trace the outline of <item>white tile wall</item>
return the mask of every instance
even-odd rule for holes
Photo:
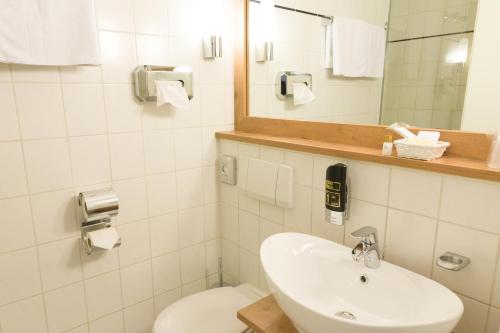
[[[232,31],[224,28],[224,58],[208,62],[202,59],[201,37],[206,26],[195,18],[204,16],[204,0],[96,0],[103,66],[48,67],[0,65],[0,221],[3,229],[0,235],[0,318],[2,333],[42,332],[47,333],[149,333],[156,313],[183,295],[207,288],[217,270],[217,258],[220,254],[218,216],[218,188],[215,175],[216,150],[215,131],[232,128],[233,116]],[[155,103],[139,104],[133,97],[131,74],[135,66],[146,63],[190,65],[194,72],[194,98],[189,109],[176,111],[167,107],[157,109]],[[112,186],[120,197],[120,213],[114,222],[124,242],[121,248],[88,256],[80,249],[78,224],[83,220],[74,199],[80,191]],[[220,0],[217,5],[224,26],[231,26],[231,0]]]
[[[500,233],[496,227],[500,184],[351,160],[343,161],[336,158],[284,150],[219,139],[219,154],[246,156],[267,159],[271,156],[283,156],[294,168],[296,188],[300,194],[296,199],[294,208],[283,210],[249,198],[228,186],[221,186],[221,192],[233,193],[227,196],[221,195],[222,247],[225,273],[229,279],[250,283],[263,289],[268,289],[256,250],[262,241],[273,234],[285,231],[308,233],[350,246],[356,243],[350,236],[351,232],[362,226],[371,225],[377,228],[386,260],[436,280],[456,292],[464,302],[465,314],[454,333],[490,333],[497,332],[500,319],[500,270],[497,264],[500,260],[498,253]],[[324,220],[324,180],[326,167],[339,162],[347,163],[350,173],[352,193],[350,218],[343,227],[329,225]],[[459,272],[446,271],[435,265],[436,257],[447,251],[455,252],[472,258],[470,266]],[[259,236],[255,245],[255,234]]]

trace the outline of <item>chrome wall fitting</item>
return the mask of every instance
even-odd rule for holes
[[[379,250],[378,241],[378,237],[376,228],[369,226],[365,226],[351,233],[351,236],[357,238],[361,238],[361,241],[353,248],[352,252],[352,256],[353,260],[357,262],[363,259],[364,265],[368,268],[376,268],[380,267],[380,260],[382,256]]]
[[[296,83],[303,83],[307,85],[309,89],[312,89],[312,74],[308,73],[302,73],[290,71],[284,71],[282,72],[278,72],[277,77],[276,75],[275,90],[276,96],[280,99],[285,99],[288,97],[293,97],[293,85]]]
[[[110,219],[118,214],[119,206],[119,201],[115,192],[106,189],[79,193],[78,203],[83,215],[84,219],[80,227],[82,242],[85,250],[88,255],[92,254],[93,249],[111,249],[121,245],[121,240],[116,231],[112,226]]]
[[[451,252],[447,252],[437,258],[436,263],[438,266],[448,270],[455,271],[459,271],[467,267],[470,263],[470,258]]]
[[[183,66],[164,66],[143,65],[136,67],[133,73],[134,85],[136,97],[142,102],[151,101],[155,101],[157,96],[156,87],[156,81],[179,81],[184,88],[190,100],[193,98],[193,80],[191,67]]]
[[[204,38],[203,38],[202,42],[203,46],[203,57],[206,59],[210,59],[221,58],[222,56],[222,36],[214,35],[210,36],[208,36]]]
[[[274,43],[271,41],[265,41],[267,42],[262,42],[256,43],[255,48],[255,60],[256,62],[260,62],[273,61],[274,59]]]

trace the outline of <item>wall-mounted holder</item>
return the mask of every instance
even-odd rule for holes
[[[274,43],[271,41],[267,41],[265,42],[260,42],[256,43],[255,48],[255,60],[256,62],[260,62],[273,61],[274,59]]]
[[[193,80],[191,68],[184,66],[164,66],[142,65],[136,68],[133,73],[136,97],[142,102],[151,101],[155,101],[157,96],[156,87],[156,81],[179,81],[186,91],[189,99],[193,99]]]
[[[470,259],[467,257],[451,252],[447,252],[437,258],[436,263],[439,266],[448,270],[456,271],[460,271],[466,267],[470,264]]]
[[[90,255],[94,249],[102,249],[109,250],[121,245],[121,239],[116,231],[111,224],[111,217],[118,215],[119,203],[118,198],[114,192],[110,190],[102,190],[98,191],[80,192],[78,202],[84,216],[84,220],[81,225],[81,236],[83,245],[87,254]]]
[[[293,97],[293,85],[296,83],[303,83],[307,85],[309,89],[312,89],[312,75],[308,73],[302,73],[290,71],[285,71],[277,73],[275,86],[276,96],[280,99],[285,99],[288,97]]]
[[[212,35],[210,36],[205,37],[202,39],[203,53],[203,57],[206,59],[210,59],[221,58],[222,56],[222,36],[216,35]]]

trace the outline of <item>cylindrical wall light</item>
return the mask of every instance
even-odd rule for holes
[[[208,36],[203,38],[203,57],[206,59],[213,59],[222,57],[222,37],[219,35],[211,35],[213,36]]]
[[[271,41],[265,41],[261,42],[257,42],[255,46],[255,58],[257,62],[261,62],[272,61],[274,60],[274,43]]]
[[[255,58],[257,62],[265,62],[274,60],[274,41],[275,19],[274,11],[275,9],[274,0],[261,0],[258,12],[258,23],[257,30],[255,37],[256,42],[255,45]]]

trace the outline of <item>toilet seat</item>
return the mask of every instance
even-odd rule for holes
[[[209,290],[194,294],[180,300],[169,306],[158,315],[153,328],[153,333],[241,333],[247,328],[242,322],[237,319],[237,311],[244,307],[253,303],[266,295],[255,288],[248,285],[242,285],[237,287],[226,287]]]

